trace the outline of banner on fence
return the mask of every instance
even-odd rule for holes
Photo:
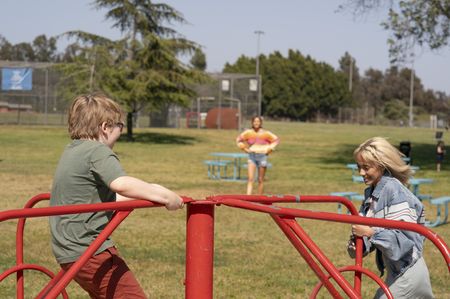
[[[32,90],[32,68],[2,68],[2,90],[8,91],[9,90]]]

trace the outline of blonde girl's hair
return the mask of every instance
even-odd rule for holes
[[[113,126],[118,123],[123,119],[123,113],[119,105],[113,100],[102,94],[93,94],[91,95],[80,95],[75,98],[69,110],[68,117],[68,129],[71,139],[91,139],[98,140],[101,125],[104,121],[109,126]]]
[[[373,137],[364,142],[356,148],[353,154],[356,161],[360,159],[372,165],[376,165],[386,170],[394,177],[404,184],[406,184],[412,173],[410,168],[402,159],[403,154],[388,142],[385,138],[379,137]]]

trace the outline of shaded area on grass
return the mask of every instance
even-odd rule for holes
[[[427,170],[431,170],[435,169],[436,162],[436,150],[434,144],[418,143],[411,143],[412,147],[410,155],[412,163],[412,165],[418,166],[422,169]],[[358,145],[352,144],[341,144],[335,148],[329,156],[324,157],[317,161],[318,163],[325,164],[331,163],[345,165],[349,163],[355,163],[353,157],[353,152]],[[444,161],[443,168],[444,168],[446,163]],[[399,148],[397,144],[393,145]]]
[[[134,139],[134,142],[142,143],[165,144],[191,145],[199,141],[195,137],[182,135],[170,134],[160,133],[148,132],[143,133],[136,133],[133,135]],[[127,142],[126,135],[121,135],[119,142]]]

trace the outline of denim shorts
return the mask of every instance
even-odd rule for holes
[[[250,164],[250,162],[254,164],[258,167],[267,167],[267,156],[266,154],[250,153],[249,152],[249,157],[248,161]]]

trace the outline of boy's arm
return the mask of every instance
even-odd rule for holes
[[[137,199],[143,199],[159,203],[165,205],[168,210],[175,210],[183,207],[183,201],[180,196],[168,189],[157,184],[151,184],[130,176],[121,176],[114,180],[110,184],[110,189],[117,193],[116,201],[123,201]]]

